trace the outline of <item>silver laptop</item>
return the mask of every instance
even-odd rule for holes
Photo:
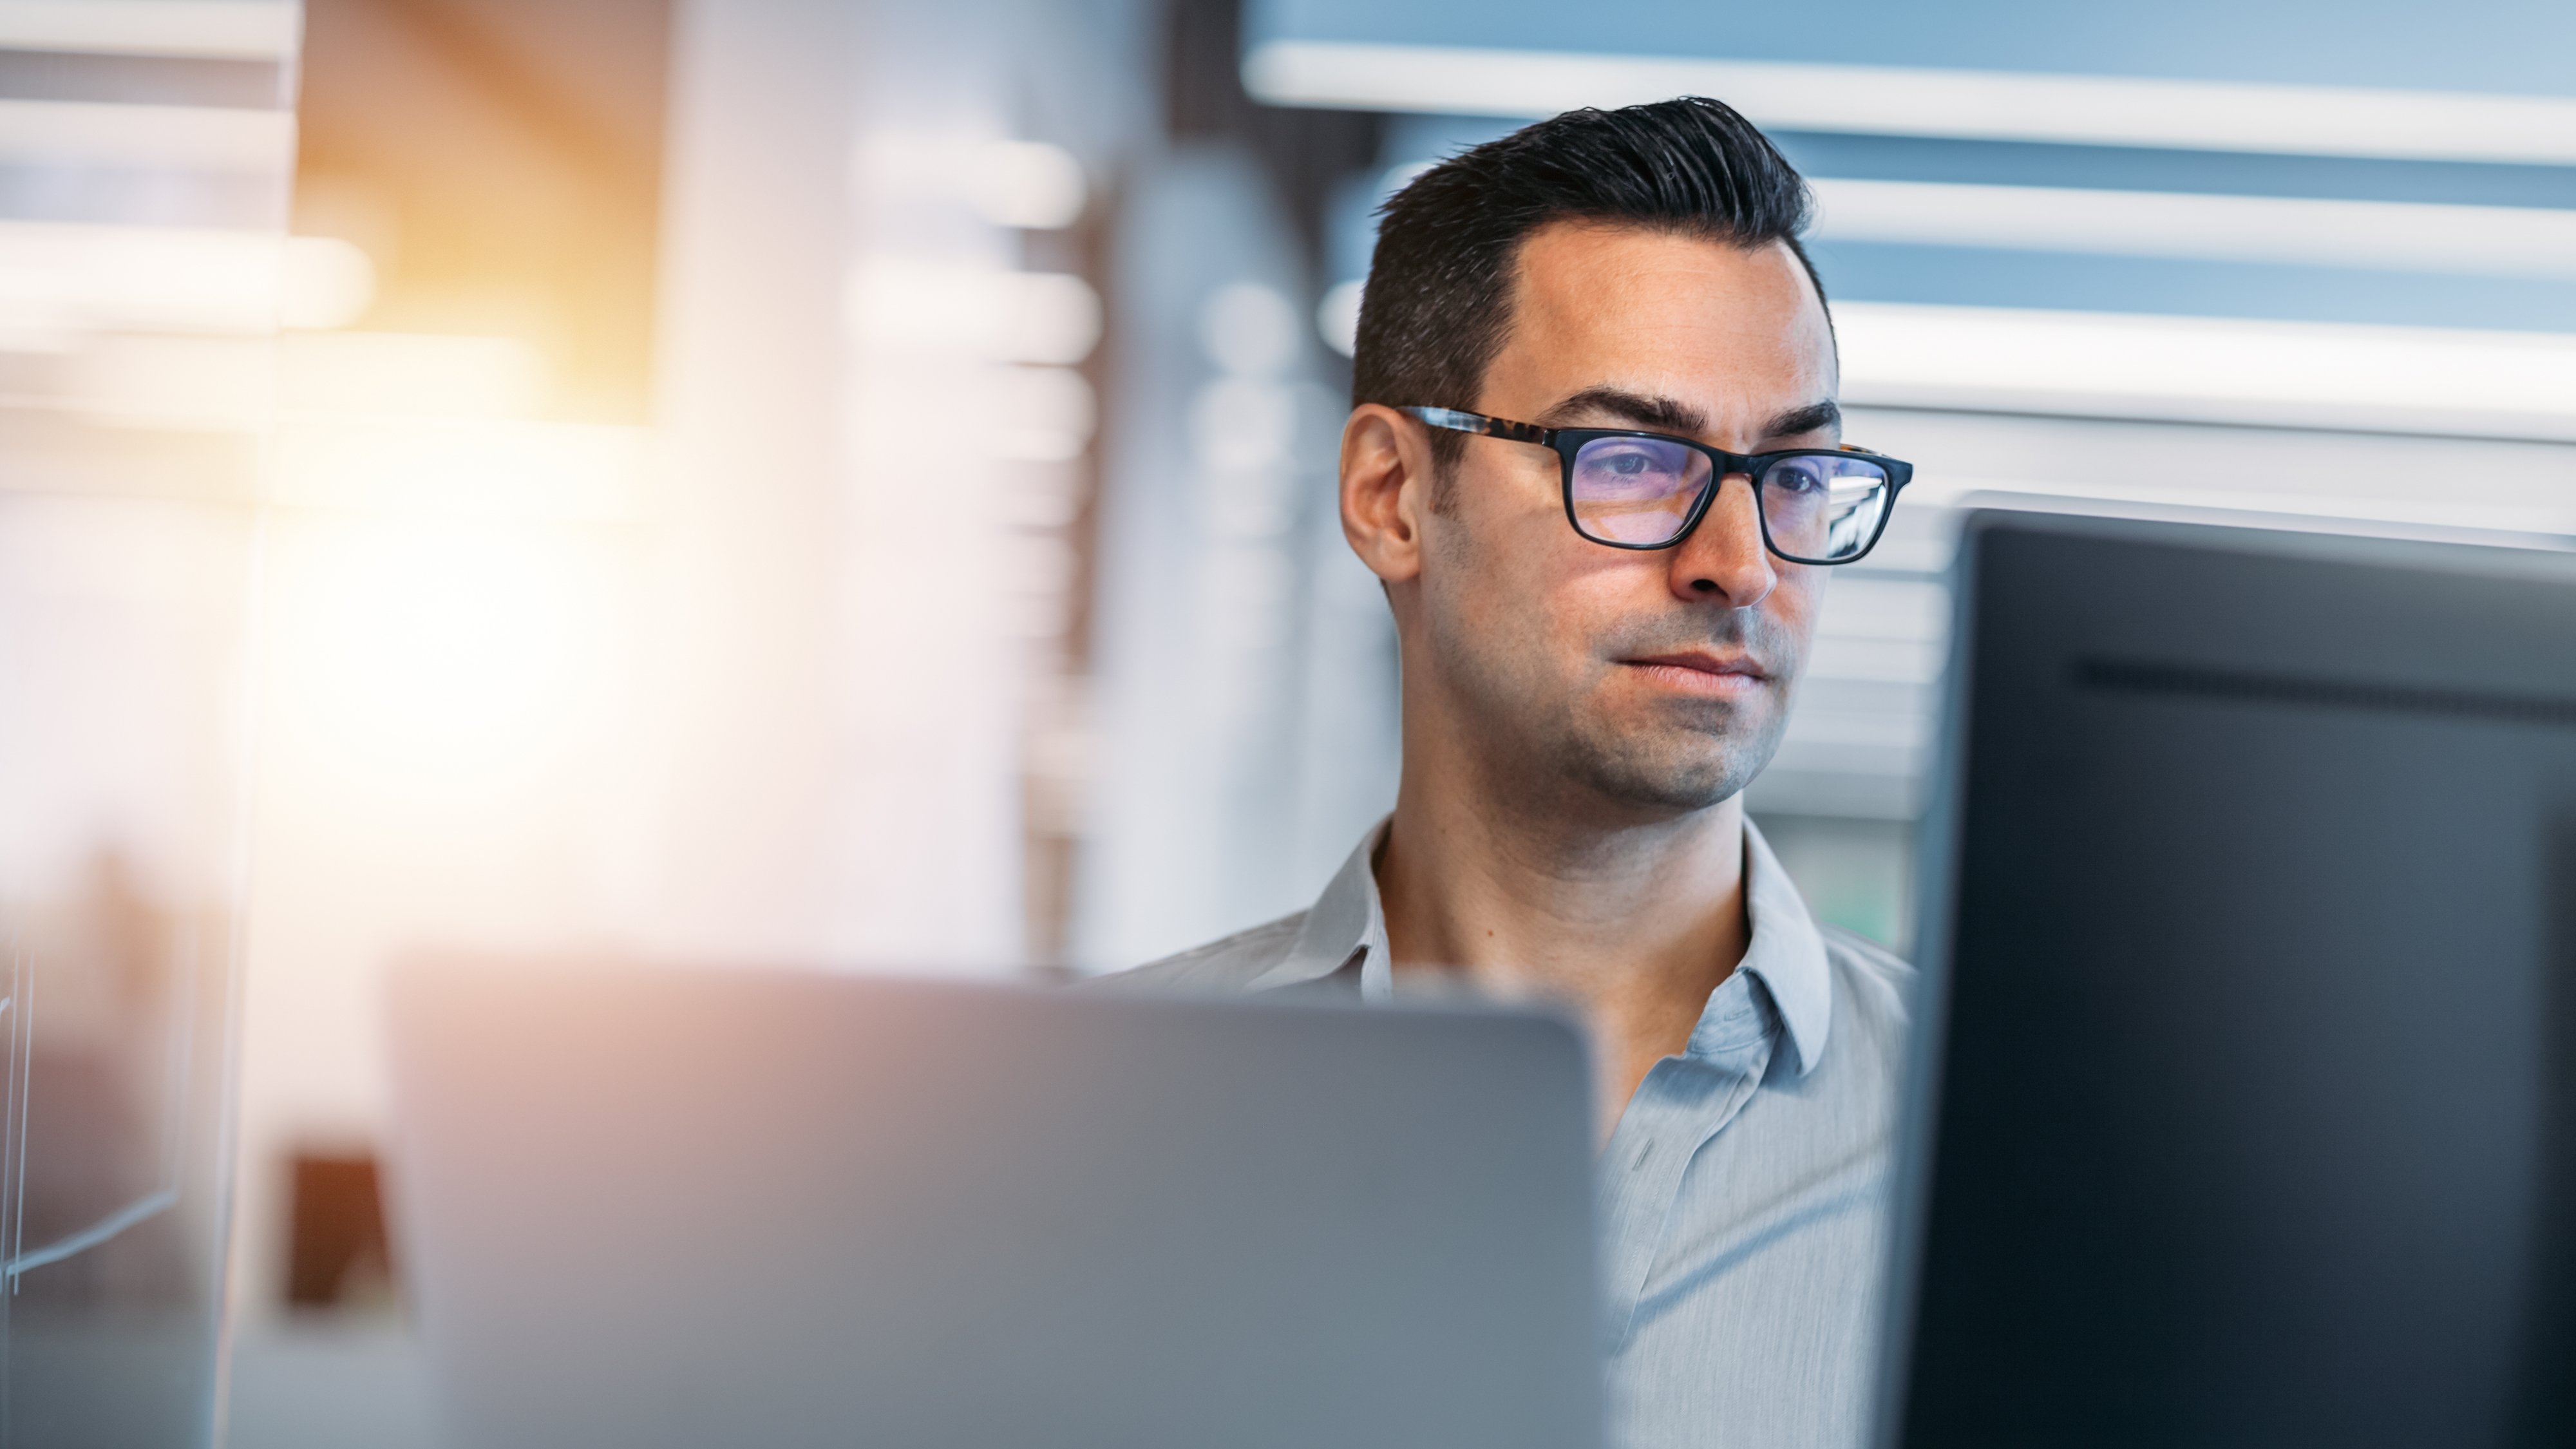
[[[889,1446],[1253,1449],[1378,1446],[1579,1449],[1599,1439],[1587,1076],[1578,1039],[1563,1022],[1526,1014],[1194,999],[770,972],[430,960],[396,973],[390,1000],[397,1091],[394,1231],[431,1353],[449,1441],[459,1446]]]

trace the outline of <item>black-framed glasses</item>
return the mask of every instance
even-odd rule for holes
[[[1851,563],[1867,554],[1881,535],[1896,498],[1911,477],[1912,465],[1861,448],[1801,449],[1749,455],[1732,453],[1680,437],[1638,430],[1550,428],[1446,408],[1406,407],[1399,410],[1435,428],[1545,446],[1562,459],[1564,511],[1578,535],[1614,549],[1655,550],[1677,545],[1700,523],[1724,478],[1741,474],[1752,481],[1764,542],[1771,552],[1790,562],[1821,565]]]

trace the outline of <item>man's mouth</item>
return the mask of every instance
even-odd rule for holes
[[[1737,697],[1763,687],[1770,675],[1746,653],[1692,650],[1618,661],[1622,666],[1638,670],[1656,683],[1679,692],[1712,697]]]

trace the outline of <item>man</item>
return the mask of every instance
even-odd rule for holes
[[[1865,1434],[1882,1247],[1884,1171],[1912,972],[1881,950],[1816,924],[1739,802],[1779,743],[1830,565],[1867,552],[1909,469],[1839,445],[1836,350],[1823,297],[1796,237],[1809,209],[1804,183],[1758,131],[1721,103],[1691,99],[1547,120],[1435,166],[1388,203],[1365,295],[1339,475],[1347,541],[1384,583],[1402,645],[1403,771],[1396,805],[1309,910],[1127,974],[1122,983],[1260,991],[1305,983],[1382,1000],[1439,971],[1486,990],[1566,1002],[1592,1033],[1598,1088],[1613,1438],[1634,1445],[1854,1445]]]

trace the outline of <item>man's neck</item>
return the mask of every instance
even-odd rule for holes
[[[1748,943],[1741,811],[1735,799],[1678,818],[1607,826],[1569,819],[1570,812],[1516,811],[1461,790],[1445,790],[1408,775],[1376,866],[1394,967],[1400,972],[1444,968],[1495,994],[1553,999],[1575,1009],[1593,1033],[1601,1128],[1605,1137],[1653,1063],[1682,1050],[1711,993],[1735,969]]]

